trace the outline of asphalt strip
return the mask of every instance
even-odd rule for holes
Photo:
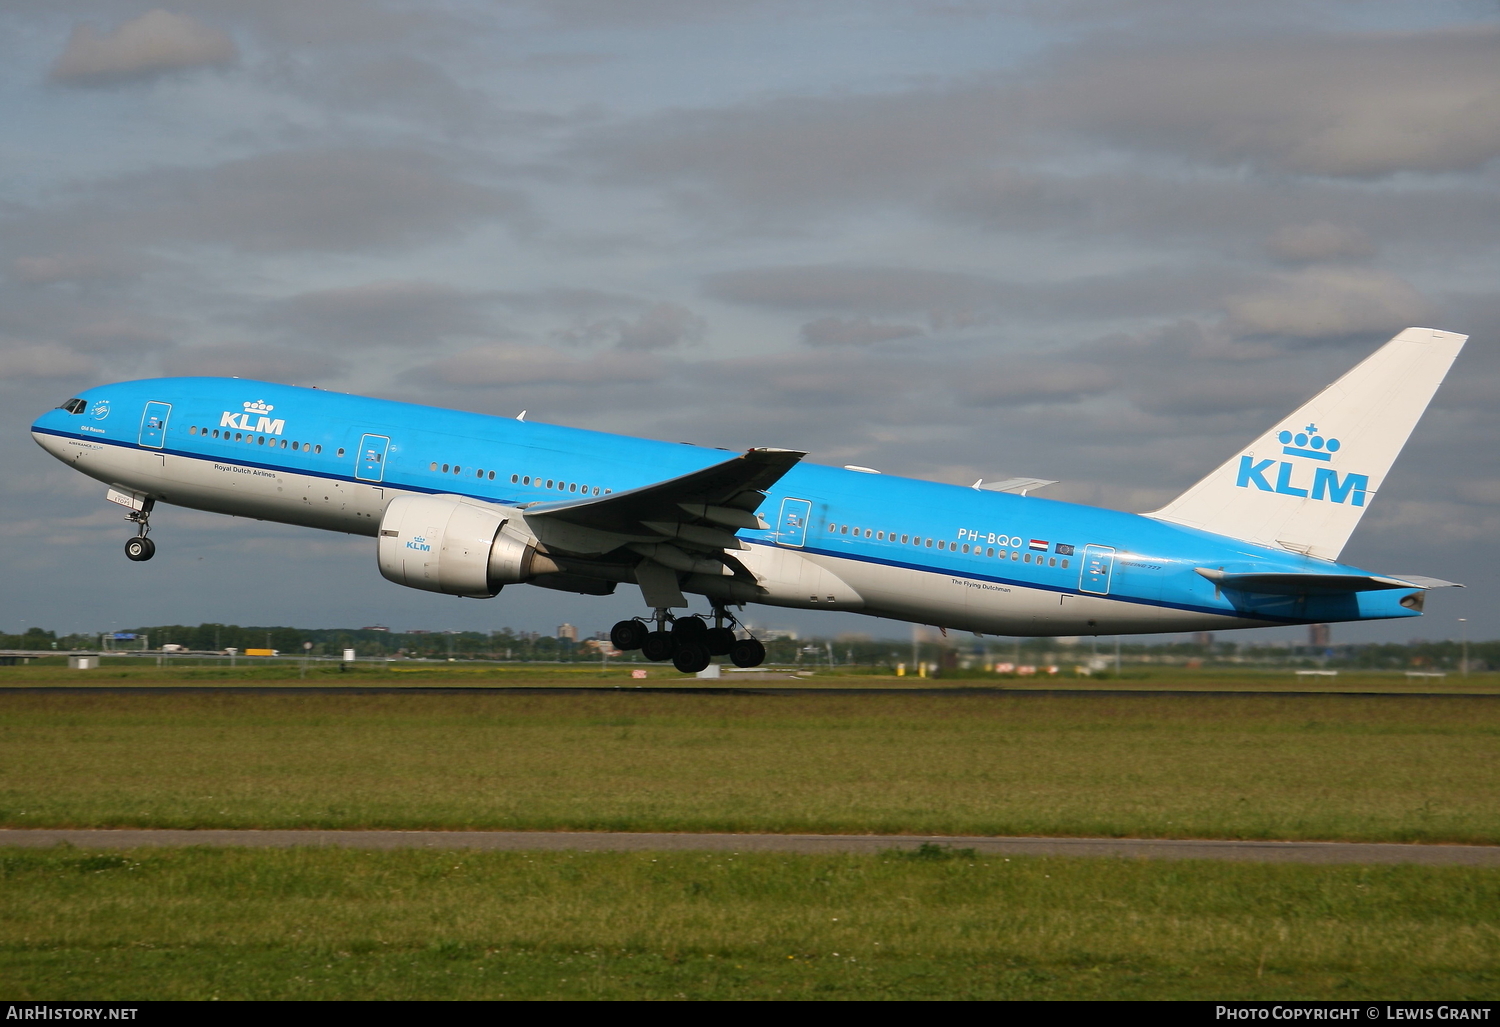
[[[700,851],[818,853],[869,853],[915,849],[924,844],[973,850],[980,856],[1063,856],[1150,859],[1197,859],[1272,863],[1500,866],[1500,846],[1278,841],[878,835],[550,832],[287,830],[182,830],[0,829],[0,847],[51,847],[65,844],[87,849],[192,846],[270,848],[327,847],[386,850],[407,849],[518,851]]]

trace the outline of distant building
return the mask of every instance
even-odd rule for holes
[[[364,631],[381,632],[389,633],[391,629],[389,627],[380,625],[365,626],[358,630]]]
[[[1309,628],[1309,646],[1316,648],[1327,648],[1331,643],[1331,624],[1311,624]]]
[[[1205,647],[1210,647],[1214,644],[1215,636],[1213,632],[1196,632],[1192,635],[1194,644]]]
[[[577,643],[578,631],[576,627],[569,623],[564,623],[556,628],[556,637],[560,640],[565,639]]]

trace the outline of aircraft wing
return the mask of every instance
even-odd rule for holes
[[[749,577],[747,570],[726,552],[747,548],[734,534],[738,528],[766,528],[754,514],[768,490],[806,454],[780,449],[753,449],[726,461],[684,475],[610,495],[570,501],[531,504],[522,508],[526,523],[550,549],[588,555],[608,554],[622,547],[674,571]]]
[[[1215,584],[1218,588],[1272,595],[1329,595],[1353,592],[1418,588],[1465,587],[1459,584],[1424,576],[1407,576],[1349,575],[1314,573],[1227,573],[1215,568],[1194,568],[1197,573]]]

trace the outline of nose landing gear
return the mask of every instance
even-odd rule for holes
[[[713,612],[714,627],[710,628],[703,618],[695,615],[676,618],[665,608],[656,609],[653,619],[657,625],[653,631],[644,620],[634,619],[617,623],[610,632],[611,643],[621,651],[640,650],[647,659],[656,662],[672,661],[675,668],[684,673],[696,673],[707,668],[714,656],[727,656],[737,667],[748,668],[763,664],[766,655],[763,644],[753,637],[737,638],[733,626],[739,623],[724,607],[715,605]]]
[[[140,510],[132,510],[127,516],[127,520],[138,525],[138,534],[126,542],[125,549],[127,558],[134,562],[142,562],[150,560],[155,554],[156,548],[154,543],[148,536],[150,514],[154,505],[154,499],[146,498]]]

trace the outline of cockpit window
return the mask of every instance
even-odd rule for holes
[[[87,407],[87,403],[82,398],[71,398],[59,407],[65,410],[71,414],[80,414],[84,412]]]

